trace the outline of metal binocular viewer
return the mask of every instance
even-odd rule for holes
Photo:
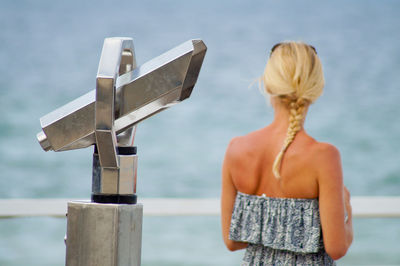
[[[140,265],[140,247],[138,259],[126,254],[136,240],[138,235],[126,239],[124,228],[134,220],[121,218],[132,211],[120,205],[137,205],[136,190],[137,154],[133,142],[136,125],[143,120],[159,112],[188,98],[197,80],[207,48],[202,40],[190,40],[155,58],[140,66],[136,64],[133,40],[129,38],[105,38],[96,79],[96,89],[88,93],[44,116],[40,120],[42,131],[37,134],[37,139],[44,150],[63,151],[84,148],[94,145],[92,180],[92,203],[68,203],[67,247],[66,265]],[[110,238],[117,239],[115,243],[131,243],[126,245],[116,244],[111,248],[101,248],[99,243],[107,237],[109,226],[105,224],[103,238],[95,238],[96,231],[90,234],[90,224],[95,223],[100,228],[99,221],[108,215],[109,208],[114,208],[109,219],[119,219],[119,225],[111,225],[117,227],[109,230]],[[139,221],[141,230],[142,207],[140,205]],[[82,243],[89,242],[93,243],[82,248]],[[91,208],[95,208],[89,216],[86,212]],[[108,261],[105,256],[110,253]],[[102,264],[97,257],[101,257]],[[128,234],[135,235],[134,231]],[[112,213],[118,213],[117,217]]]
[[[190,40],[138,67],[137,68],[132,38],[106,38],[104,43],[96,79],[96,89],[44,116],[40,120],[43,131],[37,134],[37,138],[44,150],[62,151],[83,148],[94,145],[93,166],[92,200],[96,202],[117,203],[135,203],[136,165],[137,165],[136,148],[132,147],[134,134],[133,127],[141,121],[189,97],[196,82],[206,51],[206,45],[200,40]]]

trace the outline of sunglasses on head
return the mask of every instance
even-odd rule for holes
[[[274,51],[274,50],[280,46],[281,45],[285,43],[283,42],[279,43],[278,43],[273,46],[270,51],[270,56]],[[309,47],[315,52],[316,55],[317,53],[317,52],[314,46],[310,45],[306,45]]]

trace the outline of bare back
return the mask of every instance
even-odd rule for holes
[[[281,148],[286,132],[282,132],[271,126],[259,130],[251,133],[245,136],[235,138],[231,143],[230,150],[232,161],[230,172],[233,182],[237,190],[247,194],[261,195],[264,194],[269,197],[292,198],[317,198],[318,194],[317,167],[313,158],[318,147],[319,143],[312,138],[303,130],[299,131],[288,149],[285,153],[281,166],[281,179],[275,178],[272,172],[272,166],[276,156]]]

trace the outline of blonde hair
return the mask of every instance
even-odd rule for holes
[[[305,116],[305,111],[309,104],[315,101],[322,93],[324,85],[324,78],[321,63],[313,47],[304,43],[298,42],[286,42],[278,44],[273,47],[262,78],[265,91],[270,95],[274,97],[278,97],[287,107],[289,111],[289,124],[285,140],[281,149],[274,162],[272,170],[275,177],[280,179],[280,170],[281,162],[285,152],[293,141],[297,133],[301,130]]]

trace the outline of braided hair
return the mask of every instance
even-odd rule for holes
[[[324,80],[321,63],[313,47],[303,43],[293,42],[288,42],[275,45],[272,49],[263,77],[264,89],[270,95],[274,97],[279,97],[280,101],[285,104],[289,112],[289,124],[285,139],[282,147],[275,159],[272,169],[273,174],[276,178],[280,178],[280,168],[283,157],[286,151],[295,138],[296,134],[302,129],[305,116],[305,111],[309,104],[313,102],[322,94],[322,90],[324,86]]]

